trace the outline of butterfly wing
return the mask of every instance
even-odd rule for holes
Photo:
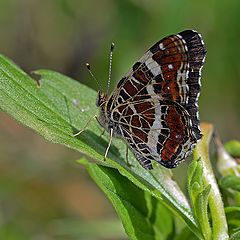
[[[170,100],[162,100],[159,98],[145,100],[144,102],[136,101],[130,104],[122,105],[123,112],[117,120],[115,112],[119,110],[117,107],[112,114],[115,115],[115,123],[120,126],[121,136],[126,139],[129,145],[139,162],[147,169],[151,169],[152,167],[151,161],[156,161],[168,168],[174,168],[183,160],[188,157],[196,141],[195,137],[191,131],[191,124],[189,115],[185,109],[180,105]]]
[[[201,138],[201,133],[199,127],[198,107],[197,102],[200,91],[200,81],[201,69],[203,65],[206,52],[201,36],[197,32],[190,30],[186,30],[176,35],[172,35],[163,39],[150,48],[132,68],[125,77],[122,78],[118,84],[117,89],[113,92],[107,105],[107,111],[111,113],[111,119],[117,123],[127,141],[138,159],[146,168],[150,168],[149,162],[154,159],[167,167],[175,167],[180,160],[192,149],[194,143]],[[142,134],[142,143],[145,144],[144,150],[135,147],[137,139],[128,136]],[[151,109],[150,113],[152,120],[144,115],[137,121],[134,121],[141,112],[141,110],[147,111],[147,109]],[[184,140],[175,142],[173,135],[184,136]],[[161,152],[155,150],[160,143],[161,147]],[[174,124],[173,119],[178,119],[178,124]],[[177,145],[170,149],[170,144]],[[143,153],[148,151],[147,158]],[[182,147],[185,153],[181,155]],[[157,124],[159,131],[154,128]],[[139,121],[146,122],[140,125]],[[126,124],[131,125],[129,130]],[[161,134],[162,129],[166,134]],[[161,142],[158,136],[162,137]]]

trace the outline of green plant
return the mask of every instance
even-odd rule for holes
[[[213,127],[209,124],[202,124],[203,138],[198,144],[194,153],[194,158],[188,169],[188,189],[189,197],[184,194],[172,177],[171,171],[155,165],[154,170],[148,171],[142,168],[130,153],[129,159],[133,166],[129,166],[124,159],[125,153],[125,145],[121,140],[115,139],[105,162],[103,158],[108,142],[107,136],[101,136],[102,131],[97,122],[92,121],[87,128],[80,136],[75,137],[72,135],[79,130],[83,129],[89,119],[96,114],[98,110],[95,106],[96,93],[87,87],[69,78],[58,73],[46,70],[34,71],[40,77],[39,84],[9,60],[1,55],[0,60],[0,108],[18,121],[33,129],[49,141],[67,146],[84,154],[89,157],[80,159],[78,162],[85,165],[91,177],[107,196],[116,210],[130,239],[229,239],[239,239],[240,233],[240,196],[240,187],[239,167],[222,146],[218,143],[218,168],[221,176],[216,179],[209,156],[209,145],[213,132]],[[228,152],[235,153],[235,157],[239,157],[239,142],[227,143]],[[180,218],[184,224],[178,225]],[[223,205],[222,194],[225,200]]]

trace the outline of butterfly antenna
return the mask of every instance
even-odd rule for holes
[[[108,77],[107,90],[107,94],[108,94],[110,86],[111,78],[112,64],[113,53],[114,47],[115,46],[114,43],[111,43],[110,53],[109,64],[109,73]]]
[[[86,67],[88,71],[92,77],[96,82],[98,86],[99,89],[102,89],[102,87],[99,82],[93,74],[91,70],[91,67],[89,63],[86,63]]]

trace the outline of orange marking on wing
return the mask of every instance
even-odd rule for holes
[[[143,141],[143,142],[147,142],[147,134],[141,130],[137,128],[132,128],[132,130],[133,134]]]
[[[137,89],[134,87],[130,81],[126,81],[126,82],[123,87],[130,96],[133,96],[137,93]]]
[[[141,69],[138,69],[138,70],[134,72],[133,77],[141,83],[148,83],[149,81],[149,80]]]
[[[164,145],[164,149],[162,152],[162,156],[161,156],[163,161],[169,161],[173,155],[174,155],[177,150],[178,146],[182,143],[183,139],[183,134],[181,134],[185,132],[185,126],[182,120],[182,118],[180,114],[177,111],[175,106],[169,106],[168,110],[168,114],[167,114],[165,119],[167,126],[168,124],[169,129],[171,129],[169,138],[166,141]]]

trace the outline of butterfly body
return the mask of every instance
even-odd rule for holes
[[[199,128],[198,103],[198,99],[200,91],[200,81],[201,69],[203,65],[206,52],[201,36],[196,32],[192,30],[186,30],[176,35],[172,35],[161,40],[154,45],[137,61],[126,75],[118,82],[117,87],[110,96],[103,92],[99,91],[97,99],[97,105],[100,109],[100,113],[98,119],[100,123],[107,131],[112,131],[114,137],[120,137],[126,142],[133,153],[142,166],[147,169],[152,169],[152,161],[155,161],[168,168],[173,168],[190,155],[196,143],[201,137],[201,132]]]
[[[121,134],[121,130],[120,132],[119,125],[112,119],[111,118],[111,112],[107,111],[107,106],[108,98],[107,94],[99,90],[98,95],[96,102],[97,107],[100,109],[98,119],[99,124],[106,130],[107,130],[109,133],[112,128],[113,132],[113,136],[116,137],[122,137]]]

